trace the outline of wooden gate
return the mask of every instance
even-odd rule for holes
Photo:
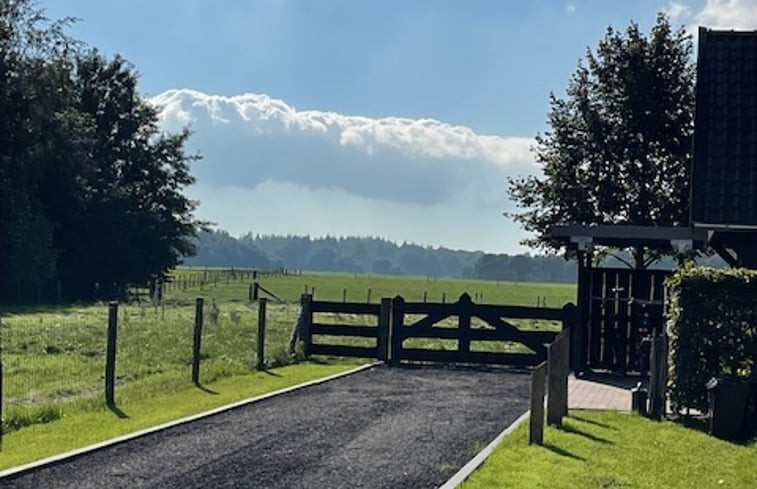
[[[569,305],[562,309],[474,304],[468,294],[464,292],[456,303],[448,304],[433,304],[417,302],[406,302],[399,296],[392,300],[391,340],[390,361],[395,364],[405,361],[499,364],[517,366],[534,366],[546,360],[546,346],[554,340],[560,330],[567,327],[574,316],[575,306]],[[558,328],[544,329],[544,321],[560,322]],[[531,320],[529,325],[516,325],[514,320]],[[434,344],[434,339],[446,342],[447,349]],[[443,322],[449,318],[457,318],[456,322]],[[537,321],[542,320],[541,328]]]
[[[534,366],[546,360],[547,345],[553,342],[558,333],[574,323],[577,309],[571,304],[558,308],[486,305],[473,303],[469,294],[463,294],[456,303],[435,303],[407,302],[400,296],[393,299],[382,298],[381,304],[347,303],[313,301],[311,295],[303,295],[300,321],[295,331],[303,340],[306,355],[315,354],[375,358],[397,364],[405,361],[497,364],[517,366]],[[370,326],[345,323],[327,323],[313,318],[320,313],[370,316],[374,318]],[[356,345],[356,338],[367,344]]]
[[[661,333],[664,328],[664,306],[666,298],[664,280],[671,272],[663,270],[644,270],[599,268],[590,270],[587,276],[589,283],[584,289],[589,294],[584,303],[588,310],[583,337],[581,341],[587,367],[627,372],[640,370],[640,342],[643,337],[653,333]]]

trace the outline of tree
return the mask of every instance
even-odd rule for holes
[[[688,222],[688,191],[693,128],[694,72],[691,37],[682,29],[674,31],[665,15],[659,14],[649,36],[645,37],[634,22],[623,33],[610,27],[594,52],[587,48],[586,65],[580,63],[568,86],[564,100],[551,93],[548,123],[552,130],[536,136],[535,160],[543,167],[543,177],[531,176],[509,180],[509,194],[523,212],[509,214],[536,237],[524,242],[533,246],[560,249],[560,244],[550,239],[548,233],[552,226],[567,223],[666,226],[683,225]],[[640,247],[633,250],[634,266],[644,269],[657,256]]]
[[[165,134],[158,127],[158,110],[142,99],[137,92],[137,75],[133,67],[120,57],[110,60],[64,35],[70,19],[50,22],[32,0],[0,1],[0,271],[0,300],[21,299],[48,283],[61,281],[67,300],[121,297],[129,284],[142,284],[164,275],[184,257],[194,252],[193,239],[203,224],[192,217],[196,204],[183,194],[184,188],[194,182],[188,166],[196,158],[183,150],[190,133]]]

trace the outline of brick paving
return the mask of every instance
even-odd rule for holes
[[[593,374],[587,377],[575,378],[572,374],[569,378],[568,395],[568,404],[570,409],[591,409],[612,410],[630,412],[631,406],[631,394],[630,390],[636,383],[636,379],[597,374]]]

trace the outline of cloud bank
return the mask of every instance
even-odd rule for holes
[[[285,233],[382,235],[394,240],[470,248],[501,249],[515,245],[522,233],[502,218],[501,213],[512,208],[506,196],[506,177],[536,172],[530,149],[533,138],[480,135],[470,128],[429,119],[390,117],[376,118],[313,110],[298,110],[285,102],[260,93],[231,96],[211,95],[187,89],[165,91],[150,100],[160,108],[161,127],[172,132],[188,126],[194,133],[188,146],[204,156],[192,169],[199,182],[192,192],[202,201],[199,214],[236,234],[248,231]]]

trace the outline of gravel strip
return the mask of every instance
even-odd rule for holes
[[[390,368],[381,366],[326,383],[267,399],[257,403],[152,434],[10,479],[0,480],[0,487],[19,488],[324,488],[434,488],[440,486],[505,428],[528,409],[529,379],[528,375],[501,370],[480,370],[437,368]]]

